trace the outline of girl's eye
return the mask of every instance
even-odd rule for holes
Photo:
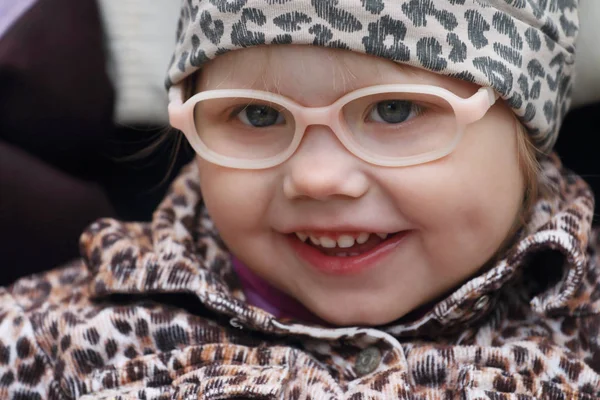
[[[396,124],[404,122],[414,115],[417,108],[412,102],[404,100],[385,100],[377,103],[371,110],[369,116],[372,121],[381,122],[392,124]]]
[[[276,124],[280,124],[284,122],[284,117],[282,113],[273,108],[266,105],[248,105],[238,112],[237,115],[241,122],[247,125],[250,125],[254,127],[268,127]]]

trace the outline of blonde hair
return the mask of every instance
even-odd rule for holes
[[[517,150],[519,166],[523,175],[524,192],[522,208],[518,218],[519,225],[525,224],[532,209],[540,193],[543,189],[540,185],[539,180],[539,176],[541,172],[541,167],[538,159],[539,151],[534,145],[526,129],[521,123],[515,115],[515,121],[517,137]]]
[[[516,128],[516,148],[519,166],[523,177],[523,197],[520,212],[516,215],[512,226],[501,245],[487,263],[483,266],[483,270],[490,268],[497,262],[518,238],[516,233],[527,224],[530,215],[537,200],[539,195],[545,191],[544,187],[540,183],[539,177],[541,172],[541,166],[538,160],[539,151],[534,145],[526,128],[522,125],[517,116],[513,114]]]

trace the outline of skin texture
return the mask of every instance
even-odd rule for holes
[[[442,159],[425,164],[399,168],[378,167],[364,162],[347,151],[327,127],[311,125],[295,154],[283,164],[269,169],[253,171],[222,168],[198,158],[202,191],[207,208],[223,239],[233,253],[253,271],[279,289],[297,299],[316,315],[334,325],[376,325],[388,323],[437,298],[472,276],[493,256],[509,233],[523,200],[523,177],[519,167],[514,119],[506,105],[499,100],[481,120],[469,126],[455,151]],[[199,76],[196,91],[230,88],[250,88],[280,93],[303,105],[316,107],[330,104],[347,92],[371,85],[393,83],[431,84],[445,88],[462,97],[468,97],[477,91],[477,85],[361,54],[317,47],[273,46],[250,48],[225,54],[210,62]],[[307,265],[290,247],[284,234],[307,226],[327,230],[340,225],[356,226],[371,232],[410,231],[401,244],[375,267],[353,275],[331,277]]]

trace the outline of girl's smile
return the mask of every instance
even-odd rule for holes
[[[287,237],[290,245],[297,254],[299,258],[305,261],[307,265],[325,274],[338,275],[368,273],[372,271],[367,271],[375,268],[381,263],[385,263],[390,254],[395,251],[400,251],[399,246],[411,231],[405,231],[390,233],[372,233],[367,232],[338,234],[322,233],[315,231],[310,231],[310,236],[300,232]]]

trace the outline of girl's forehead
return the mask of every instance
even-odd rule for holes
[[[346,50],[307,46],[288,46],[274,46],[256,47],[233,51],[218,57],[210,62],[203,68],[197,87],[198,91],[217,89],[229,89],[244,88],[269,91],[293,98],[297,101],[315,106],[327,104],[353,90],[374,85],[395,83],[436,85],[453,91],[459,94],[461,90],[467,96],[473,91],[464,81],[460,81],[407,65],[380,58]]]

